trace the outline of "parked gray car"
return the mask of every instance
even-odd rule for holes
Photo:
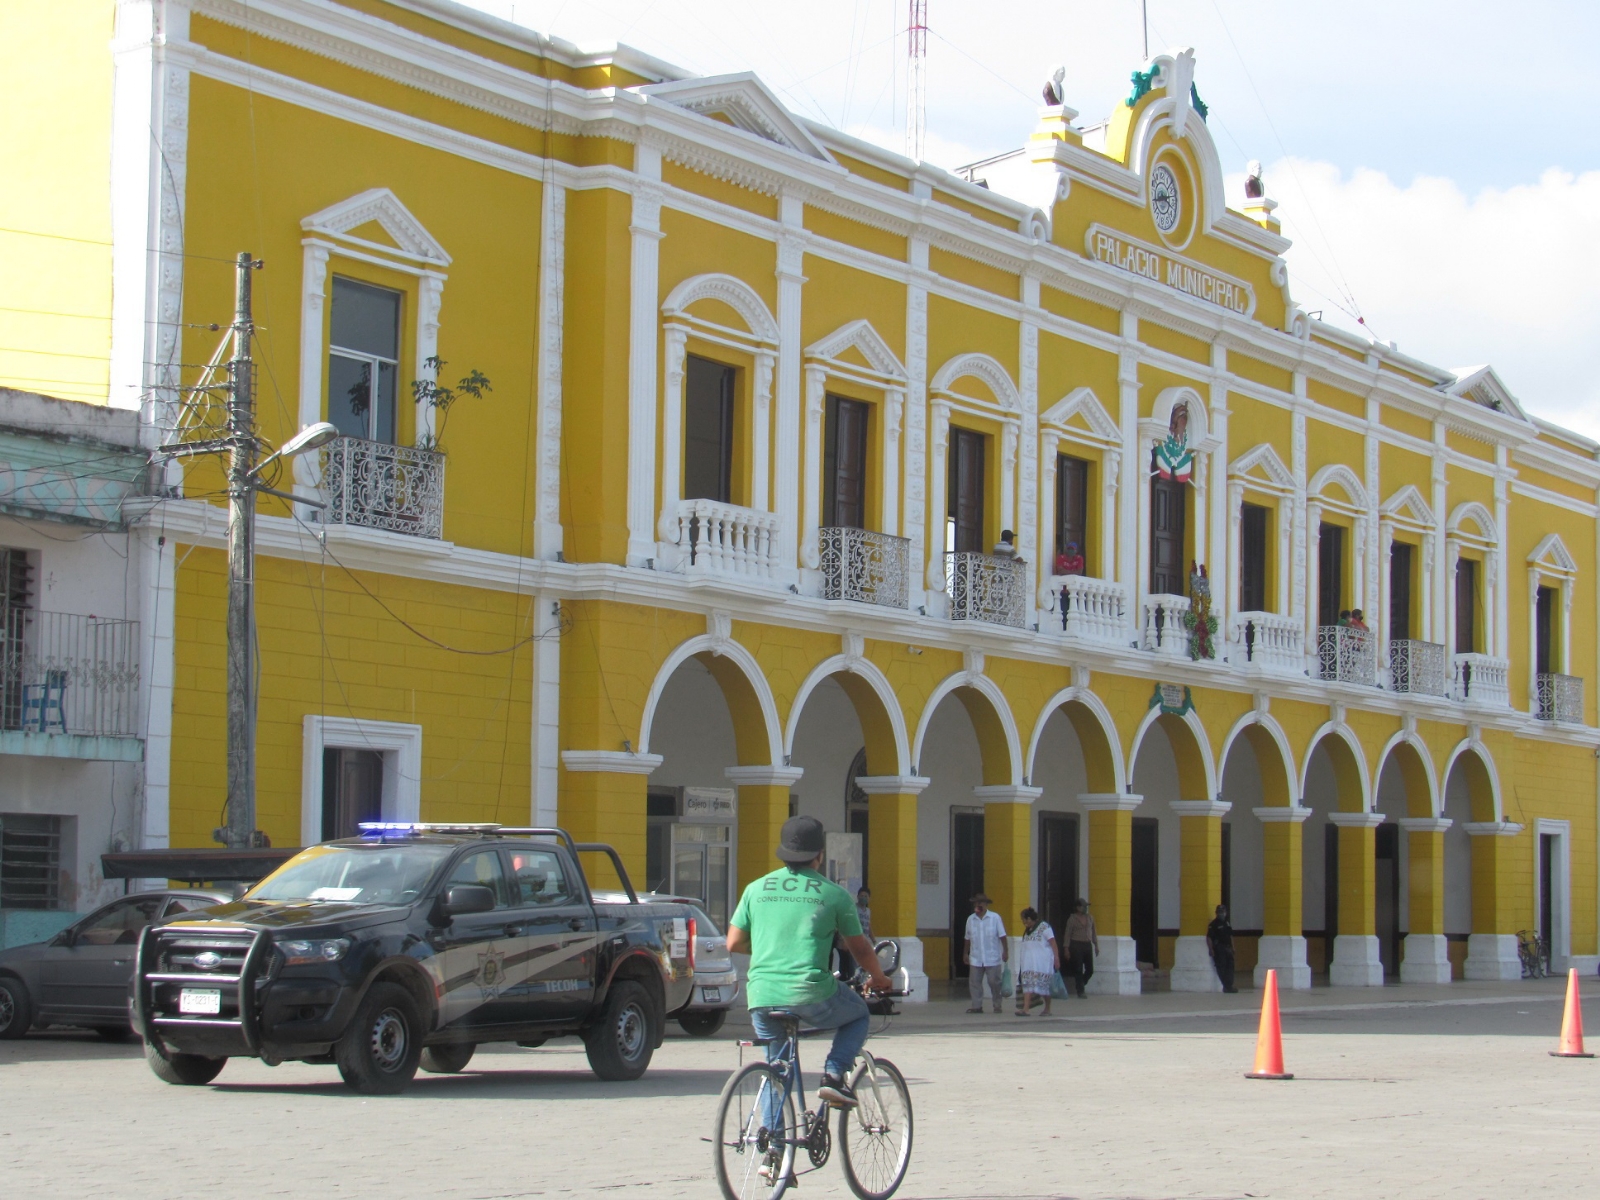
[[[148,924],[230,901],[232,893],[200,888],[135,893],[108,903],[47,941],[0,950],[0,1039],[21,1038],[30,1028],[57,1025],[91,1028],[110,1041],[131,1035],[128,1009],[132,971],[140,933]]]
[[[722,1028],[729,1010],[741,996],[742,986],[731,956],[726,947],[726,935],[692,898],[673,897],[694,907],[696,929],[693,986],[688,1003],[672,1014],[684,1031],[698,1037],[712,1037]]]

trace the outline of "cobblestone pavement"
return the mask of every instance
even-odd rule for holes
[[[965,1015],[960,1000],[915,1007],[872,1044],[910,1077],[917,1120],[913,1165],[901,1197],[1485,1197],[1596,1194],[1600,1147],[1600,1061],[1550,1058],[1560,1023],[1562,981],[1285,993],[1286,1057],[1294,1082],[1249,1082],[1258,996],[1163,995],[1056,1002],[1052,1019]],[[333,1068],[232,1061],[211,1088],[175,1088],[156,1081],[135,1045],[107,1046],[92,1036],[57,1031],[0,1044],[0,1195],[10,1200],[66,1196],[487,1198],[619,1194],[655,1197],[714,1197],[706,1135],[719,1088],[739,1057],[733,1039],[749,1032],[733,1024],[711,1042],[671,1035],[645,1079],[629,1085],[597,1082],[575,1041],[531,1051],[486,1047],[461,1077],[421,1076],[402,1098],[365,1099],[343,1089]],[[835,1161],[793,1193],[806,1197],[849,1195]],[[1600,1039],[1600,980],[1586,1014]],[[812,1070],[820,1064],[820,1045],[806,1043]]]

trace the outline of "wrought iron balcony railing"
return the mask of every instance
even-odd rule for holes
[[[1563,674],[1542,672],[1536,674],[1536,683],[1538,707],[1537,715],[1540,720],[1580,724],[1584,722],[1584,690],[1582,678]]]
[[[1301,621],[1281,614],[1262,611],[1246,611],[1235,614],[1232,619],[1230,640],[1233,644],[1229,653],[1231,663],[1303,676],[1305,669],[1304,636]]]
[[[974,552],[945,552],[951,619],[980,621],[1020,628],[1026,625],[1026,564],[1014,558]]]
[[[1447,694],[1446,647],[1441,644],[1411,639],[1394,639],[1389,642],[1389,686],[1394,692],[1442,697]]]
[[[1142,635],[1144,649],[1169,657],[1187,659],[1189,655],[1189,634],[1183,619],[1192,607],[1189,597],[1173,594],[1151,594],[1144,599],[1142,607]]]
[[[138,623],[134,621],[55,613],[12,607],[3,609],[3,627],[0,631],[0,729],[31,733],[129,737],[138,735],[138,693],[139,671]]]
[[[1319,675],[1320,679],[1372,686],[1376,684],[1376,670],[1373,633],[1369,630],[1338,626],[1318,626],[1318,653]]]
[[[436,539],[441,538],[445,457],[436,451],[341,436],[322,450],[321,492],[327,506],[321,517],[326,524],[358,526]]]
[[[847,600],[904,609],[908,602],[909,539],[851,527],[824,527],[819,530],[819,547],[824,599]]]
[[[1459,653],[1452,656],[1452,674],[1451,697],[1459,701],[1504,707],[1509,707],[1509,664],[1507,660],[1477,653]]]
[[[1063,630],[1067,635],[1093,642],[1126,646],[1127,638],[1124,629],[1126,602],[1126,592],[1122,585],[1114,581],[1078,575],[1052,576],[1050,585]]]

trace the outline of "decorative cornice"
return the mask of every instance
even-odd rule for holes
[[[1002,803],[1031,804],[1043,795],[1043,787],[1019,785],[988,785],[973,788],[973,795],[983,803]]]
[[[568,772],[601,772],[636,775],[649,775],[665,760],[660,754],[642,754],[620,751],[585,751],[567,750],[561,752],[562,765]]]
[[[1420,834],[1442,833],[1451,827],[1453,823],[1452,819],[1442,818],[1415,818],[1408,817],[1398,819],[1397,823],[1405,832]]]
[[[932,780],[928,777],[914,776],[860,776],[855,779],[854,784],[866,795],[918,795],[929,786]]]
[[[1384,814],[1375,812],[1331,812],[1327,814],[1328,822],[1342,828],[1375,828],[1383,823],[1385,819]]]
[[[1230,803],[1218,800],[1169,800],[1169,808],[1179,817],[1195,817],[1220,818],[1228,814],[1234,806]]]
[[[1130,812],[1136,809],[1143,803],[1144,797],[1138,794],[1116,793],[1084,793],[1077,797],[1081,809],[1088,813],[1104,811]]]
[[[804,776],[804,768],[770,765],[754,765],[752,766],[734,766],[723,769],[725,777],[736,786],[791,786]]]
[[[1301,806],[1284,806],[1273,805],[1251,808],[1252,813],[1263,823],[1303,823],[1313,812],[1312,808]]]
[[[1521,833],[1524,827],[1522,824],[1504,821],[1495,821],[1491,822],[1464,822],[1461,826],[1470,837],[1512,837]]]

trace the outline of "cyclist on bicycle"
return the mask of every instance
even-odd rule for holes
[[[861,927],[855,903],[846,890],[818,873],[825,854],[825,830],[819,820],[801,815],[784,823],[776,857],[786,865],[747,886],[728,927],[727,947],[730,952],[751,954],[746,996],[756,1036],[766,1042],[769,1062],[783,1054],[783,1026],[768,1015],[774,1009],[792,1010],[807,1027],[836,1030],[817,1095],[834,1106],[851,1107],[857,1103],[848,1078],[869,1032],[870,1014],[863,996],[833,977],[828,965],[835,933],[839,933],[856,962],[867,971],[869,989],[888,992],[892,986]]]

